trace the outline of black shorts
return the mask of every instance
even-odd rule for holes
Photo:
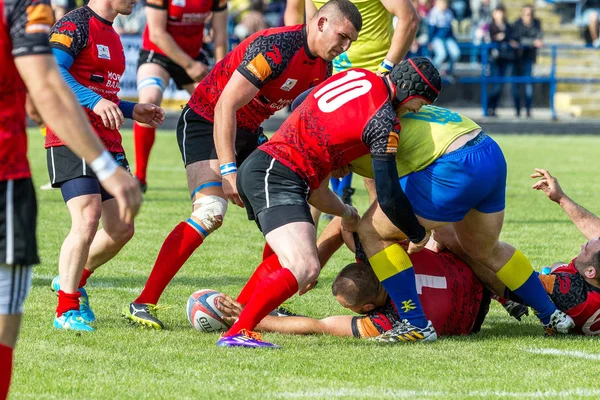
[[[151,50],[147,50],[141,49],[139,55],[138,64],[137,68],[144,64],[149,63],[157,64],[166,70],[174,81],[178,89],[182,90],[184,86],[195,82],[186,72],[184,68],[177,64],[168,57]],[[207,54],[202,50],[199,55],[195,60],[209,66],[210,62]]]
[[[52,187],[61,188],[63,198],[65,202],[75,197],[90,194],[101,194],[103,202],[113,198],[100,184],[93,170],[88,166],[83,158],[79,157],[75,154],[66,146],[59,146],[47,148],[47,164],[50,180]],[[129,164],[124,152],[111,152],[117,163],[130,172]]]
[[[218,159],[214,141],[214,124],[198,115],[194,110],[186,106],[183,111],[179,119],[177,127],[177,138],[183,161],[185,166],[201,161]],[[242,164],[247,157],[260,145],[269,140],[263,133],[260,127],[257,131],[251,132],[241,129],[236,129],[236,139],[235,144],[236,158],[236,162],[238,166]]]
[[[37,205],[34,187],[30,178],[26,179],[4,181],[0,181],[0,264],[28,266],[39,263],[36,235]]]
[[[277,228],[292,222],[309,222],[314,224],[308,202],[310,191],[308,184],[301,179],[298,175],[263,151],[256,149],[238,169],[237,186],[239,194],[245,205],[249,220],[255,220],[259,228],[264,235]]]

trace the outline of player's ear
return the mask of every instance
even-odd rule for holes
[[[596,270],[593,266],[587,266],[589,267],[585,268],[584,273],[585,277],[589,279],[596,279],[598,276],[598,274]]]
[[[363,306],[363,310],[367,313],[375,309],[377,307],[372,303],[368,303]]]
[[[320,32],[323,32],[325,28],[325,25],[327,21],[327,18],[323,16],[319,18],[318,23],[318,28]]]

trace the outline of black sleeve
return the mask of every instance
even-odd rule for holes
[[[373,156],[372,159],[377,196],[379,204],[383,211],[396,227],[406,234],[412,243],[419,243],[426,237],[426,230],[421,226],[414,213],[411,205],[406,195],[403,191],[399,183],[398,173],[395,160],[395,156]]]
[[[65,51],[74,58],[87,46],[89,35],[89,22],[91,14],[86,7],[82,7],[67,14],[57,22],[53,27],[50,36],[50,44],[52,48],[56,48]]]
[[[145,0],[144,4],[147,7],[162,10],[168,10],[169,0]]]
[[[227,4],[227,0],[213,0],[213,4],[212,11],[215,12],[220,12],[226,10],[227,10],[228,6]]]
[[[13,49],[11,54],[15,57],[38,54],[51,54],[51,49],[48,42],[48,34],[54,22],[53,12],[51,8],[49,0],[6,0],[4,4],[9,31]]]

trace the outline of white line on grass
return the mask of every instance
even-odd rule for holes
[[[471,397],[478,398],[545,398],[552,397],[567,398],[572,396],[597,398],[600,394],[600,390],[583,389],[561,390],[552,390],[520,392],[480,390],[465,392],[458,392],[454,393],[445,391],[396,390],[377,388],[365,389],[340,388],[338,389],[324,389],[300,391],[288,392],[270,393],[267,397],[276,398],[387,398],[431,398],[435,397],[448,398],[467,398]]]
[[[536,348],[530,347],[528,348],[521,348],[521,350],[534,354],[549,355],[568,357],[588,359],[591,360],[600,360],[600,354],[588,353],[580,351],[563,350],[552,348]]]

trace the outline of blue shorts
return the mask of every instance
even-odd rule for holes
[[[507,169],[506,162],[499,146],[492,138],[486,136],[479,143],[473,146],[462,148],[442,156],[429,166],[423,170],[406,175],[399,180],[402,187],[410,201],[416,215],[433,221],[448,222],[460,222],[471,209],[484,213],[493,213],[502,211],[505,207],[505,200]]]
[[[85,195],[96,194],[100,194],[102,203],[113,198],[101,185],[97,178],[86,176],[81,177],[72,179],[62,183],[60,188],[61,190],[64,202],[66,203],[73,198]]]

